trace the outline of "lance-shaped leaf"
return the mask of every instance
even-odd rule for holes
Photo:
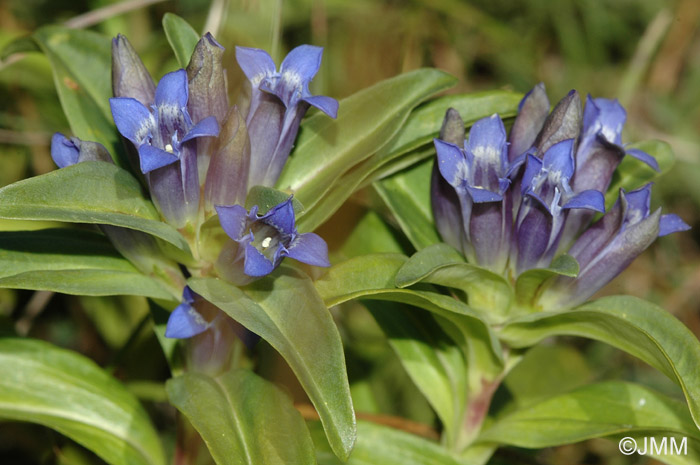
[[[684,393],[695,423],[700,426],[700,348],[700,341],[679,321],[658,306],[632,296],[614,296],[600,299],[563,313],[539,313],[520,318],[506,324],[499,333],[500,338],[512,347],[525,347],[533,345],[545,338],[555,335],[571,335],[585,337],[605,342],[637,357],[659,370],[680,386]]]
[[[445,448],[434,442],[416,435],[366,421],[359,421],[358,426],[358,440],[352,455],[346,463],[352,465],[464,465],[462,461],[450,454]],[[327,444],[324,439],[322,430],[317,422],[309,422],[308,425],[314,441],[319,465],[342,465],[339,461],[331,455]]]
[[[109,99],[112,95],[110,71],[111,67],[111,44],[109,38],[91,31],[65,28],[60,26],[45,26],[38,30],[33,37],[50,62],[58,95],[74,136],[84,140],[100,142],[118,163],[124,166],[128,164],[113,123],[109,106]]]
[[[396,286],[403,288],[421,282],[430,283],[463,290],[467,294],[470,307],[480,311],[484,317],[492,321],[504,318],[511,305],[513,298],[513,292],[508,282],[501,276],[489,270],[465,262],[461,255],[454,249],[445,243],[438,243],[421,250],[412,256],[399,271],[396,276]]]
[[[167,13],[163,16],[162,23],[167,39],[170,44],[177,59],[179,66],[183,68],[187,67],[196,45],[199,40],[199,36],[195,30],[182,18],[172,13]]]
[[[294,154],[287,163],[277,183],[277,187],[283,190],[291,190],[308,209],[313,205],[343,172],[370,156],[391,139],[404,123],[412,108],[428,97],[453,85],[455,81],[453,77],[441,71],[422,68],[376,84],[341,101],[337,118],[333,120],[320,112],[304,121]]]
[[[433,244],[439,243],[440,239],[434,224],[430,200],[430,177],[433,161],[428,159],[427,161],[400,173],[375,183],[374,187],[398,222],[402,230],[414,246],[419,250]]]
[[[610,437],[615,440],[624,436],[653,436],[660,439],[674,433],[679,436],[688,437],[688,450],[700,451],[700,434],[683,403],[641,386],[631,383],[615,381],[589,385],[520,409],[497,420],[481,434],[478,441],[499,443],[531,448],[541,448],[577,442],[597,437]],[[643,442],[638,442],[638,447],[643,447]],[[690,461],[681,463],[696,463]]]
[[[272,383],[261,378],[249,370],[238,369],[213,377],[198,373],[188,373],[168,381],[166,387],[170,401],[189,419],[201,436],[218,465],[250,465],[281,463],[316,464],[314,450],[310,435],[299,412],[294,407],[290,398]]]
[[[41,341],[26,339],[0,338],[0,364],[3,368],[0,380],[0,418],[11,420],[37,423],[53,429],[69,437],[92,451],[111,465],[165,465],[165,459],[160,440],[147,415],[135,397],[120,384],[91,361],[83,356]]]
[[[0,189],[0,218],[27,220],[46,220],[98,224],[108,224],[138,230],[160,238],[189,253],[189,247],[183,237],[172,227],[162,222],[152,203],[143,197],[141,187],[137,180],[126,171],[112,164],[101,162],[84,162],[15,183]]]
[[[173,299],[172,295],[158,282],[142,274],[128,261],[122,257],[118,253],[104,236],[94,233],[72,229],[48,229],[35,231],[0,232],[0,287],[53,291],[81,295],[139,295],[163,299]]]
[[[327,306],[333,306],[357,298],[392,301],[409,304],[429,311],[450,321],[458,331],[452,333],[447,326],[443,328],[453,340],[459,343],[472,360],[482,365],[484,369],[499,371],[503,364],[501,346],[489,326],[476,312],[458,300],[435,292],[423,290],[395,289],[395,283],[397,273],[407,260],[405,256],[397,254],[369,254],[350,259],[331,267],[323,277],[315,281],[315,285]]]
[[[343,459],[347,459],[355,440],[355,420],[350,394],[341,340],[332,318],[308,277],[288,267],[282,266],[270,278],[263,278],[246,287],[245,292],[238,288],[218,279],[190,279],[189,284],[193,291],[199,294],[250,330],[262,337],[282,355],[295,373],[318,412],[335,453]]]

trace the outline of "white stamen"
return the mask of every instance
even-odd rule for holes
[[[262,242],[261,244],[263,248],[266,248],[270,246],[272,239],[271,237],[266,237]]]
[[[165,151],[169,153],[173,153],[174,152],[173,147],[171,144],[166,144],[165,147]]]

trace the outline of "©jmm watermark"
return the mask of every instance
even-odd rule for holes
[[[632,437],[625,437],[619,441],[619,449],[622,454],[629,455],[636,453],[640,455],[687,455],[687,437],[683,437],[679,443],[675,437],[665,437],[661,438],[649,437],[644,437],[640,443]]]

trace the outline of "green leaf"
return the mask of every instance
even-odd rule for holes
[[[432,167],[432,159],[426,161],[390,177],[374,183],[374,187],[396,219],[402,230],[417,250],[440,242],[440,238],[434,224],[430,199],[430,183]]]
[[[199,35],[186,20],[172,13],[167,13],[163,16],[162,25],[166,35],[167,39],[171,46],[174,52],[180,67],[183,68],[187,67],[195,47],[200,38]]]
[[[343,243],[340,251],[344,258],[349,258],[361,255],[373,253],[394,253],[399,254],[403,251],[401,247],[389,226],[374,211],[370,210],[357,222],[347,238]],[[333,262],[337,261],[330,258]]]
[[[330,188],[300,220],[301,229],[312,230],[325,221],[358,189],[379,179],[394,173],[427,158],[434,156],[434,149],[432,145],[432,138],[438,135],[447,108],[453,107],[458,110],[468,125],[481,118],[497,113],[504,117],[514,116],[517,112],[517,108],[521,95],[505,91],[492,91],[479,93],[445,96],[421,105],[412,111],[404,126],[388,144],[336,180]]]
[[[465,465],[463,463],[438,444],[434,442],[409,433],[361,420],[358,424],[358,441],[346,465]],[[324,439],[322,431],[317,422],[309,422],[308,425],[315,443],[319,465],[342,465],[339,461],[330,454],[328,446]]]
[[[467,362],[460,346],[446,334],[433,316],[425,312],[419,312],[400,304],[390,305],[367,302],[366,305],[386,336],[392,348],[411,379],[428,401],[442,421],[446,436],[446,444],[454,444],[458,433],[462,427],[466,396],[468,389],[466,368]],[[442,324],[451,324],[443,319]]]
[[[696,447],[700,446],[700,434],[683,403],[641,386],[626,382],[615,381],[588,385],[566,394],[553,397],[531,406],[516,411],[496,421],[483,431],[478,440],[482,442],[493,442],[531,448],[541,448],[577,442],[592,438],[633,433],[645,433],[644,436],[663,435],[674,433],[689,437]]]
[[[338,116],[335,120],[319,112],[306,120],[302,125],[296,148],[293,155],[287,163],[277,183],[279,189],[292,192],[308,210],[319,200],[341,174],[370,156],[393,137],[404,123],[412,108],[428,97],[453,85],[455,78],[441,71],[433,69],[420,69],[381,82],[341,101]]]
[[[272,383],[245,369],[238,369],[213,377],[198,373],[188,373],[168,381],[166,387],[170,402],[185,415],[202,437],[216,463],[220,465],[249,465],[283,463],[316,464],[312,440],[300,414],[294,407],[290,398]]]
[[[245,207],[248,211],[257,204],[259,214],[265,214],[273,207],[286,201],[291,195],[270,187],[262,186],[253,186],[249,191],[246,198]],[[296,215],[299,215],[304,209],[303,205],[295,198],[292,199],[292,204]]]
[[[429,291],[421,290],[395,289],[394,285],[396,274],[407,260],[406,256],[394,254],[373,254],[355,257],[331,267],[325,275],[314,283],[326,305],[330,307],[357,298],[393,301],[412,305],[429,311],[448,320],[458,329],[459,333],[449,333],[450,337],[461,345],[474,361],[479,363],[490,369],[499,370],[503,364],[501,347],[491,329],[478,314],[461,302],[451,297]],[[466,349],[467,344],[471,350]]]
[[[116,128],[113,122],[108,98],[112,97],[111,80],[111,42],[108,37],[86,30],[69,29],[59,26],[46,26],[39,29],[33,36],[41,49],[46,54],[53,70],[55,84],[63,109],[74,135],[80,139],[99,142],[104,145],[115,161],[123,166],[128,166]]]
[[[0,340],[0,364],[3,368],[3,375],[0,379],[0,418],[37,423],[51,428],[69,437],[95,453],[111,465],[165,465],[165,459],[159,438],[146,413],[136,399],[123,386],[88,359],[80,355],[37,340],[5,338]]]
[[[530,309],[535,303],[540,293],[543,289],[549,279],[558,276],[576,277],[579,272],[579,265],[575,258],[565,254],[556,258],[548,268],[527,270],[518,277],[515,288],[516,301],[518,305]]]
[[[489,270],[465,262],[459,253],[449,245],[442,243],[438,243],[423,249],[414,254],[398,272],[396,278],[396,285],[403,288],[421,282],[429,283],[463,290],[468,295],[469,305],[491,321],[501,321],[507,314],[513,299],[513,292],[509,283],[501,276]]]
[[[499,335],[503,341],[515,348],[531,346],[545,338],[555,335],[574,335],[602,341],[641,359],[662,372],[682,388],[695,423],[700,426],[700,341],[678,320],[658,306],[632,296],[614,296],[600,299],[564,313],[542,313],[525,316],[509,323],[502,328]]]
[[[189,253],[189,247],[183,236],[170,226],[160,220],[160,216],[151,202],[143,197],[141,187],[137,180],[125,170],[109,163],[95,161],[81,163],[15,183],[0,189],[0,218],[27,220],[49,220],[97,224],[108,224],[138,230],[160,238]]]
[[[0,53],[0,60],[4,61],[14,54],[40,51],[40,48],[32,36],[23,36],[12,40],[3,47]]]
[[[309,278],[294,269],[282,266],[269,277],[261,279],[246,287],[245,291],[218,279],[190,279],[190,287],[251,331],[262,337],[283,356],[294,372],[318,412],[334,451],[341,459],[346,459],[352,449],[356,436],[355,421],[341,340],[332,318]]]
[[[166,299],[173,299],[171,295],[156,281],[142,274],[128,261],[120,256],[105,237],[99,234],[73,229],[48,229],[35,231],[0,232],[0,287],[56,291],[70,294],[89,295],[138,295]]]
[[[659,165],[659,170],[658,172],[645,163],[629,155],[625,156],[613,175],[611,184],[606,194],[606,212],[614,204],[619,195],[619,189],[623,188],[628,191],[640,188],[657,177],[662,175],[670,170],[674,163],[674,156],[670,145],[664,141],[654,140],[640,142],[631,144],[625,148],[635,148],[643,151],[655,157]]]

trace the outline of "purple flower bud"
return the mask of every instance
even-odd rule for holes
[[[241,205],[225,206],[215,206],[222,228],[235,243],[224,249],[218,261],[218,269],[222,276],[237,285],[244,285],[259,277],[269,274],[279,265],[284,257],[289,257],[306,264],[325,267],[329,266],[327,245],[321,237],[313,233],[299,234],[296,229],[294,211],[291,198],[275,206],[263,215],[257,216],[258,207],[254,206],[248,213]]]
[[[338,102],[330,97],[320,96],[312,96],[308,88],[310,82],[318,71],[321,62],[322,48],[303,44],[291,51],[283,61],[278,72],[272,59],[264,50],[236,46],[236,59],[251,85],[250,103],[246,119],[246,123],[251,141],[251,162],[248,186],[261,185],[272,186],[277,180],[288,157],[297,134],[301,120],[310,105],[316,107],[333,118],[337,117]]]
[[[550,104],[546,94],[544,83],[539,83],[523,97],[519,105],[518,112],[509,136],[509,161],[512,162],[533,147],[538,134],[540,133],[549,113],[550,108]]]
[[[463,249],[464,234],[462,223],[460,202],[455,190],[441,175],[438,166],[437,156],[433,167],[431,177],[431,205],[437,229],[444,242],[459,250]],[[456,145],[462,145],[465,138],[465,129],[463,120],[455,108],[448,108],[439,135],[440,140]]]
[[[195,138],[217,136],[220,130],[214,116],[207,117],[194,125],[187,110],[188,94],[187,76],[184,69],[166,74],[160,81],[156,89],[154,103],[150,109],[134,98],[124,97],[109,99],[115,124],[122,135],[133,143],[139,152],[141,170],[147,177],[151,194],[154,202],[167,222],[178,228],[183,228],[188,222],[193,222],[198,210],[200,188],[196,152],[196,145],[192,142]]]
[[[541,131],[538,135],[534,144],[540,157],[553,145],[564,140],[577,138],[581,130],[581,101],[577,91],[572,90],[554,108],[545,121]]]
[[[462,225],[464,236],[463,253],[472,262],[500,271],[505,267],[510,239],[510,228],[505,227],[513,216],[508,202],[504,202],[504,194],[510,183],[506,176],[508,170],[506,132],[502,122],[497,115],[477,121],[472,127],[468,138],[462,150],[456,145],[436,139],[435,143],[438,160],[438,167],[442,176],[455,190],[460,203]]]
[[[130,97],[135,99],[144,105],[148,105],[153,102],[155,95],[155,86],[152,78],[139,57],[125,36],[120,34],[112,40],[112,81],[113,93],[115,97]]]
[[[579,262],[580,270],[577,278],[558,277],[554,284],[542,296],[541,303],[548,307],[570,307],[582,303],[599,290],[621,272],[659,236],[690,229],[677,215],[661,215],[660,209],[650,214],[651,183],[642,188],[628,193],[621,190],[619,199],[611,210],[581,235],[568,252]]]

